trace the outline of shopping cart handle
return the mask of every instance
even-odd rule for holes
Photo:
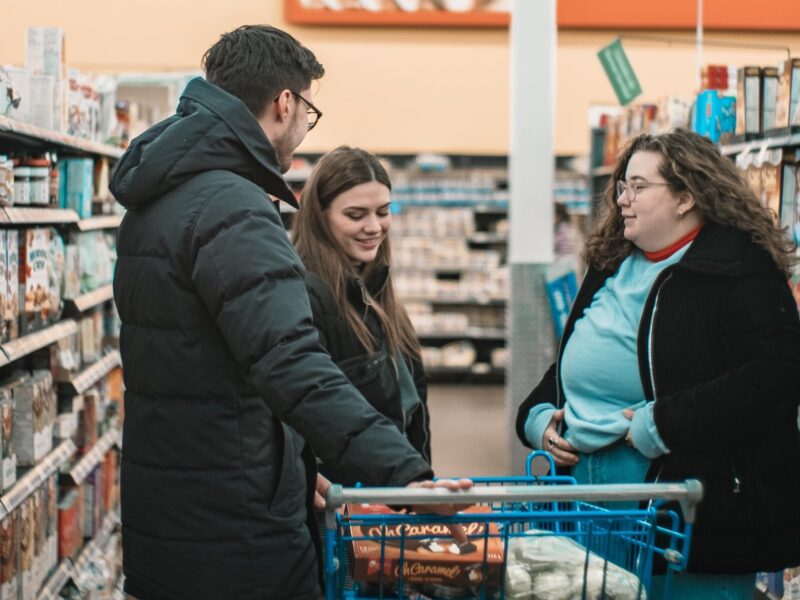
[[[693,522],[696,504],[703,499],[703,486],[698,480],[688,480],[683,483],[582,485],[534,485],[478,486],[465,490],[451,490],[443,488],[397,487],[375,488],[345,488],[337,484],[331,485],[327,493],[326,504],[328,510],[334,510],[346,504],[382,504],[386,505],[447,504],[453,503],[468,504],[503,502],[534,502],[579,501],[592,502],[615,501],[672,500],[680,501],[686,521]]]

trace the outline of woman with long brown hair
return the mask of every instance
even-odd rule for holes
[[[335,362],[373,407],[390,419],[430,464],[431,459],[429,417],[427,407],[427,387],[420,357],[419,342],[405,310],[395,295],[390,269],[391,251],[388,235],[391,225],[391,183],[385,169],[375,156],[361,149],[341,146],[322,157],[315,166],[302,192],[299,210],[295,216],[292,233],[297,251],[307,269],[306,282],[315,324],[320,334],[320,340]],[[333,468],[322,464],[321,473],[338,484],[353,485],[356,477],[345,467]]]
[[[800,432],[797,425],[798,403],[797,376],[800,371],[800,319],[786,280],[795,249],[737,171],[712,142],[696,134],[681,130],[635,138],[620,155],[604,199],[606,212],[584,247],[589,269],[566,324],[557,361],[520,407],[516,432],[525,445],[550,451],[560,468],[568,468],[580,484],[702,480],[705,494],[696,518],[688,571],[675,577],[673,596],[687,600],[752,598],[755,573],[800,564]],[[651,597],[659,597],[660,578]]]

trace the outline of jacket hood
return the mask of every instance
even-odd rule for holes
[[[115,168],[109,188],[117,200],[128,209],[139,208],[160,197],[198,174],[211,170],[225,170],[233,172],[253,182],[270,194],[297,208],[295,196],[282,177],[275,150],[256,120],[241,100],[199,77],[192,80],[184,90],[175,115],[152,127],[133,141]]]

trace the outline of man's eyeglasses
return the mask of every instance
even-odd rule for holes
[[[667,186],[670,184],[663,182],[653,183],[640,180],[634,180],[630,181],[618,180],[616,183],[616,197],[618,198],[625,194],[627,194],[628,201],[634,201],[639,192],[650,187],[659,186]]]
[[[307,107],[308,131],[313,129],[321,118],[323,113],[312,104],[312,103],[297,92],[291,91],[294,96],[302,101]]]

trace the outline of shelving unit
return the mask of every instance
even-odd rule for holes
[[[27,148],[38,148],[46,150],[53,149],[70,154],[94,155],[108,158],[117,159],[122,156],[124,149],[78,138],[57,132],[45,129],[4,116],[0,116],[0,140],[6,140],[23,146]]]
[[[68,381],[60,382],[69,385],[72,391],[76,394],[82,394],[114,369],[121,366],[121,356],[118,350],[114,350],[103,357],[80,372],[72,376]]]
[[[119,429],[112,428],[96,441],[91,450],[80,458],[64,475],[76,485],[80,485],[85,479],[100,462],[109,450],[119,442]]]
[[[115,229],[119,227],[123,218],[122,215],[102,215],[80,220],[77,223],[78,230],[82,232],[103,229]]]
[[[8,364],[49,345],[78,332],[78,324],[73,320],[67,319],[43,329],[6,343],[1,346],[2,354],[0,357],[0,367]]]
[[[80,484],[113,446],[121,445],[121,433],[112,425],[82,457],[78,457],[76,445],[71,437],[62,441],[35,466],[27,470],[0,499],[0,520],[20,508],[33,494],[48,484],[53,475],[59,474],[60,483]],[[73,137],[0,116],[0,154],[26,155],[56,152],[61,157],[82,157],[115,160],[123,156],[123,149]],[[80,333],[79,320],[84,313],[114,298],[112,285],[107,285],[64,303],[65,310],[62,319],[39,330],[0,345],[0,368],[7,367],[7,373],[17,366],[11,364],[21,360],[18,366],[27,369],[33,364],[26,360],[30,355],[65,338]],[[122,215],[104,215],[83,219],[74,210],[41,206],[19,205],[0,208],[0,227],[23,229],[49,225],[58,227],[60,232],[77,231],[113,230],[119,228]],[[68,582],[79,578],[96,549],[106,547],[110,536],[119,520],[117,513],[111,513],[94,539],[87,542],[77,560],[64,559],[57,566],[48,564],[52,570],[35,596],[39,600],[58,600],[61,591]],[[57,382],[63,390],[80,396],[121,364],[119,351],[112,351],[63,382]],[[72,406],[72,417],[76,417],[83,403],[76,400]],[[109,427],[114,421],[103,421],[102,426]]]
[[[7,207],[2,209],[5,217],[4,222],[14,225],[66,224],[77,223],[79,218],[75,211],[68,209],[64,209],[41,207]]]
[[[74,455],[77,449],[72,440],[66,440],[53,450],[38,464],[27,471],[0,499],[0,519],[4,518],[11,512],[18,507],[54,473]]]
[[[61,561],[57,568],[44,583],[36,599],[37,600],[59,600],[61,591],[66,585],[75,575],[74,567],[72,562],[68,557]]]
[[[120,522],[120,517],[118,513],[114,512],[107,515],[106,516],[102,526],[93,539],[87,543],[74,562],[73,571],[73,578],[79,589],[86,591],[86,586],[85,581],[88,576],[88,569],[93,557],[102,553],[107,546],[114,532],[117,528]]]
[[[65,309],[73,313],[81,313],[93,308],[113,299],[113,284],[108,284],[90,292],[86,293],[73,299],[65,300]]]

